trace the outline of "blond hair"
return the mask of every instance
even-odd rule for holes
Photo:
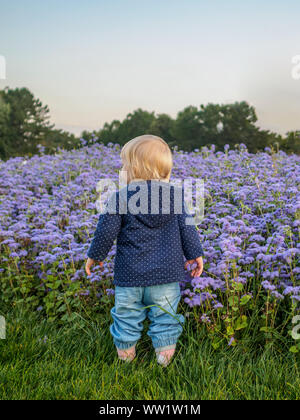
[[[149,180],[153,179],[162,180],[169,180],[171,173],[173,164],[172,153],[167,143],[162,138],[152,135],[142,135],[131,140],[124,145],[121,151],[121,158],[124,165],[122,170],[127,171],[127,183],[128,183],[135,179]]]

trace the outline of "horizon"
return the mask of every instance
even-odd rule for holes
[[[91,0],[87,5],[75,0],[67,0],[62,4],[57,0],[46,2],[14,0],[9,3],[0,0],[2,19],[0,31],[2,41],[0,53],[6,60],[6,79],[0,77],[0,88],[26,87],[50,109],[51,121],[55,126],[78,135],[84,130],[98,130],[115,119],[122,120],[130,113],[139,108],[156,114],[165,113],[175,118],[178,112],[191,104],[199,108],[200,104],[214,103],[225,104],[244,101],[255,107],[258,119],[257,126],[280,134],[299,129],[300,78],[293,77],[293,69],[297,63],[294,59],[300,54],[297,29],[300,6],[295,0],[262,2],[254,1],[241,4],[237,0],[208,2],[189,0],[183,3],[177,0],[161,2],[152,0],[151,4],[143,0],[117,0],[110,2]]]

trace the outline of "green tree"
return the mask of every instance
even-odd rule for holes
[[[39,99],[34,98],[34,95],[26,88],[20,88],[12,89],[6,88],[0,92],[0,96],[3,102],[9,106],[9,117],[7,123],[7,129],[5,135],[5,142],[13,155],[23,155],[27,153],[36,153],[38,144],[45,140],[46,136],[53,127],[50,123],[49,109],[48,106],[44,106]]]
[[[194,106],[188,106],[183,111],[179,112],[171,130],[172,137],[174,138],[178,147],[189,151],[202,146],[206,144],[205,134],[205,130],[203,130],[203,124],[200,118],[198,108]]]
[[[201,105],[199,109],[194,106],[187,107],[183,111],[179,112],[176,120],[173,126],[172,133],[177,142],[178,146],[186,150],[192,150],[203,146],[212,144],[216,145],[217,149],[222,150],[226,144],[233,146],[239,143],[244,143],[250,152],[255,152],[263,149],[274,140],[274,135],[265,130],[261,130],[256,126],[257,118],[254,108],[248,105],[246,101],[223,105],[215,104]]]
[[[219,106],[219,115],[222,128],[216,135],[216,144],[219,148],[223,148],[225,144],[234,145],[240,143],[244,143],[250,152],[257,152],[258,150],[262,150],[272,142],[273,138],[269,131],[263,130],[256,126],[257,118],[255,109],[244,101],[241,102],[236,102],[233,104]],[[210,105],[206,109],[207,112],[210,107],[215,107]],[[213,137],[208,140],[213,140]]]
[[[284,151],[288,153],[293,153],[300,154],[300,130],[298,130],[294,131],[288,132],[285,138],[281,139],[280,146],[280,148]]]
[[[9,129],[9,122],[10,108],[9,104],[6,104],[1,96],[0,97],[0,158],[7,158],[11,155],[12,151],[12,150],[11,146],[8,141]]]
[[[126,117],[122,122],[115,120],[111,124],[105,123],[103,129],[95,133],[99,138],[99,140],[105,144],[109,142],[115,142],[123,145],[129,140],[135,137],[146,133],[150,133],[151,126],[155,120],[154,112],[143,111],[142,109],[138,109],[132,113],[129,113]]]
[[[71,150],[80,146],[79,139],[75,135],[60,129],[52,129],[47,132],[45,137],[40,142],[41,145],[44,146],[44,153],[49,154],[53,153],[59,148],[67,150]]]
[[[175,145],[177,140],[173,137],[172,133],[174,125],[174,121],[169,115],[165,114],[159,114],[151,124],[150,129],[149,129],[151,134],[156,135],[162,138],[170,144],[168,145]]]

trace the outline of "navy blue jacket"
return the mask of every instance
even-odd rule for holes
[[[117,248],[114,266],[114,285],[135,287],[155,285],[184,280],[185,275],[184,266],[184,257],[189,260],[202,256],[203,252],[196,227],[185,223],[187,218],[191,217],[184,201],[184,193],[182,188],[166,182],[155,180],[142,181],[144,192],[148,190],[148,209],[145,200],[138,199],[139,186],[141,181],[133,181],[125,187],[113,193],[105,207],[106,212],[100,214],[96,230],[87,254],[89,258],[98,261],[103,261],[107,256],[116,238],[117,240]],[[130,198],[140,207],[140,213],[134,214],[130,209]],[[174,201],[176,190],[178,193],[180,188],[183,198],[180,202],[180,210],[178,210],[178,200]],[[155,183],[159,196],[159,202],[154,200],[154,194],[150,184]],[[166,191],[168,189],[170,200],[168,204],[162,198],[162,191]],[[157,203],[156,214],[153,214],[151,203]]]

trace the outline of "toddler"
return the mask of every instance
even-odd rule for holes
[[[159,365],[167,366],[174,354],[177,341],[182,331],[184,316],[177,313],[177,307],[181,297],[179,282],[183,280],[187,266],[196,263],[196,267],[190,274],[195,278],[201,275],[203,268],[203,251],[195,225],[186,223],[187,218],[191,217],[185,205],[183,189],[169,183],[173,164],[171,150],[163,139],[150,135],[144,135],[131,140],[122,148],[121,155],[123,165],[122,173],[127,175],[126,186],[113,193],[107,203],[106,212],[101,213],[93,239],[87,254],[86,271],[89,276],[93,264],[97,261],[102,265],[115,239],[117,239],[117,248],[114,265],[115,305],[111,311],[113,322],[110,329],[119,358],[128,362],[135,358],[135,347],[143,329],[143,322],[147,315],[151,323],[147,334],[151,337]]]

